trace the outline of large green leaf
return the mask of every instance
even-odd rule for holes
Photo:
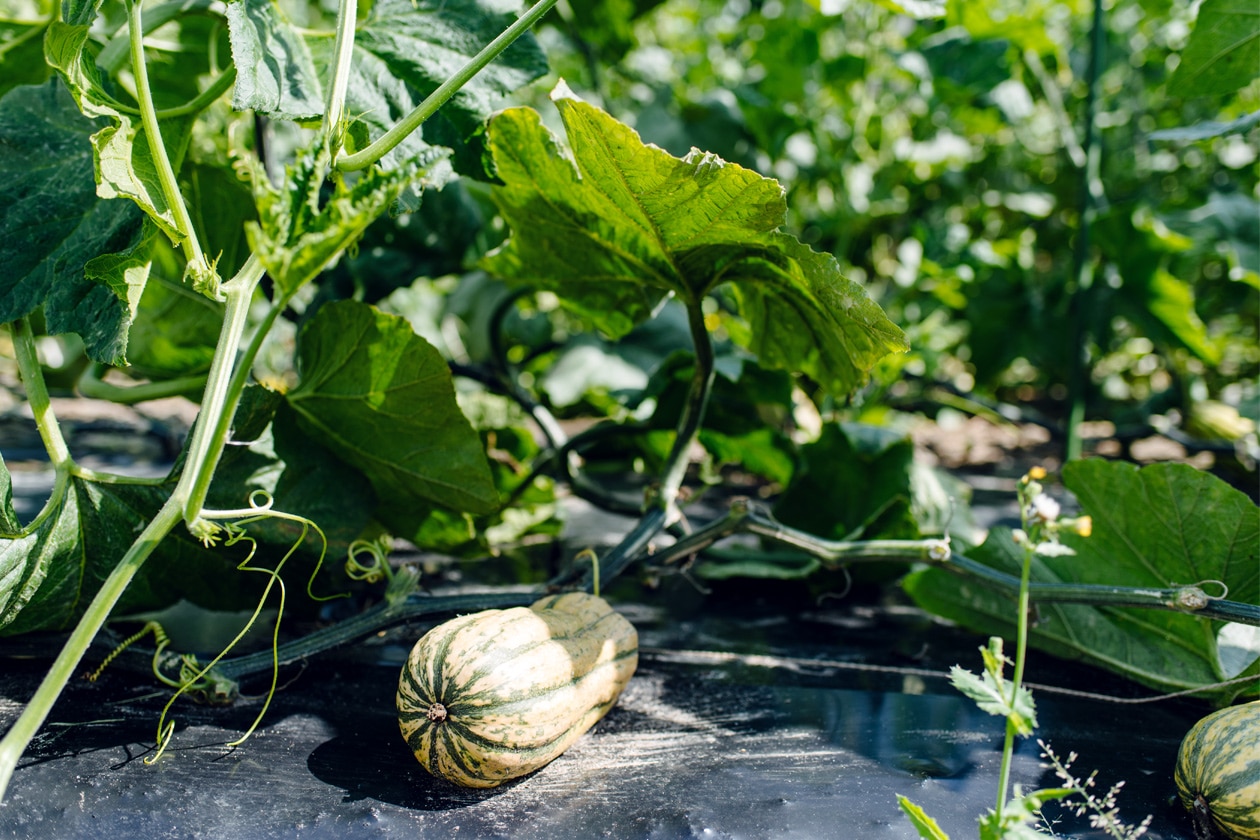
[[[101,126],[81,115],[62,84],[55,80],[39,86],[24,86],[13,89],[0,102],[0,177],[7,187],[0,213],[0,323],[24,316],[43,304],[48,330],[52,333],[78,332],[89,355],[100,362],[119,363],[124,359],[128,330],[139,289],[96,281],[107,267],[98,262],[91,277],[84,269],[100,255],[132,252],[144,240],[144,215],[130,202],[101,201],[96,192],[90,136]],[[117,263],[111,267],[125,272],[132,264]]]
[[[238,70],[232,106],[240,111],[250,109],[273,118],[296,120],[317,118],[323,114],[324,106],[319,80],[307,45],[284,17],[273,0],[235,0],[227,4],[227,16],[234,63]]]
[[[1231,93],[1254,80],[1260,67],[1260,9],[1251,0],[1204,0],[1189,40],[1181,55],[1181,61],[1168,84],[1168,94],[1185,97],[1217,96]]]
[[[1186,465],[1160,464],[1140,469],[1124,463],[1090,460],[1069,463],[1063,480],[1094,520],[1093,534],[1089,538],[1066,537],[1076,556],[1034,558],[1033,581],[1098,584],[1150,589],[1216,580],[1226,584],[1230,600],[1260,604],[1260,518],[1248,497],[1216,478]],[[1082,659],[1161,690],[1176,690],[1209,685],[1227,678],[1219,658],[1216,635],[1220,625],[1182,613],[1153,609],[1041,604],[1031,638],[1034,645],[1062,657]],[[919,605],[982,632],[1010,633],[1014,628],[1015,598],[933,568],[910,575],[905,586]],[[1006,531],[997,529],[972,558],[1017,575],[1022,555]],[[1246,689],[1235,685],[1204,694],[1226,700]],[[1247,673],[1260,674],[1260,663],[1252,663]],[[1219,588],[1208,583],[1204,588],[1214,595]]]
[[[414,333],[406,320],[351,300],[324,305],[300,333],[298,352],[301,382],[287,397],[302,431],[369,478],[382,504],[379,516],[394,532],[408,537],[432,504],[483,515],[496,509],[499,501],[479,437],[456,404],[450,372],[445,361],[429,343]]]
[[[553,95],[568,134],[571,158],[532,109],[512,108],[495,116],[487,129],[497,175],[506,183],[494,196],[513,233],[509,241],[486,259],[487,269],[507,279],[558,291],[563,302],[612,336],[621,336],[649,316],[660,301],[671,292],[693,309],[720,284],[731,283],[746,327],[731,333],[769,366],[805,372],[832,391],[843,394],[862,382],[868,369],[882,356],[905,347],[903,336],[859,285],[843,277],[833,256],[814,252],[779,229],[787,210],[779,183],[695,149],[681,160],[642,142],[634,131],[597,108],[575,99],[562,84]]]
[[[84,115],[92,118],[108,117],[112,122],[92,135],[97,193],[103,198],[125,197],[133,201],[177,244],[183,238],[177,227],[173,210],[163,191],[147,134],[142,128],[133,110],[122,105],[111,92],[109,80],[95,64],[87,25],[76,26],[55,22],[50,27],[44,44],[48,62],[59,71]],[[176,162],[181,160],[191,133],[192,119],[178,118],[162,123],[162,138],[168,158]]]

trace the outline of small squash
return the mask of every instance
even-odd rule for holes
[[[402,671],[396,700],[401,733],[421,764],[432,774],[466,787],[490,788],[538,769],[557,757],[610,710],[637,667],[638,641],[634,627],[600,598],[580,591],[542,598],[529,607],[485,611],[459,617],[432,629],[416,643]]]
[[[1182,803],[1192,814],[1197,836],[1202,840],[1213,837],[1215,832],[1230,840],[1260,840],[1260,700],[1216,711],[1196,723],[1183,739],[1176,764],[1175,781]]]

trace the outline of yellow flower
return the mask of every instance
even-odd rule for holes
[[[1028,472],[1028,478],[1032,480],[1041,480],[1047,477],[1047,471],[1042,466],[1032,466]]]
[[[1075,519],[1073,528],[1077,534],[1083,537],[1089,537],[1092,532],[1092,517],[1088,515],[1084,515]]]

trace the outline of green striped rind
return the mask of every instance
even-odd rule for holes
[[[467,787],[487,788],[532,772],[556,758],[610,709],[637,667],[637,633],[629,622],[598,597],[579,592],[547,597],[526,608],[491,610],[456,618],[429,631],[414,647],[400,677],[397,703],[401,733],[420,762],[433,774]],[[445,709],[445,719],[432,720],[429,713],[436,702]]]
[[[1204,805],[1215,828],[1230,840],[1260,840],[1260,700],[1216,711],[1196,723],[1183,739],[1177,760],[1175,780],[1183,806],[1198,814]],[[1196,802],[1204,803],[1196,809]]]

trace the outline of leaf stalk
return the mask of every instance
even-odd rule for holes
[[[149,82],[143,44],[143,24],[140,0],[128,0],[128,29],[131,60],[142,124],[150,148],[150,152],[166,203],[170,207],[175,228],[181,238],[180,244],[183,249],[189,272],[198,280],[198,285],[209,283],[208,289],[213,292],[218,283],[209,281],[214,275],[214,269],[206,259],[197,236],[163,140]]]
[[[407,115],[379,138],[360,151],[338,158],[334,167],[341,171],[356,171],[369,167],[395,148],[486,66],[544,16],[556,4],[557,0],[540,0],[437,88]]]

